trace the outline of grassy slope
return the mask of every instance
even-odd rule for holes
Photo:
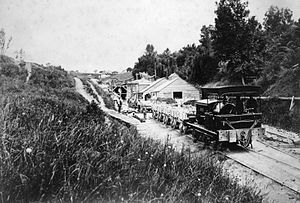
[[[262,101],[262,112],[264,116],[264,122],[271,125],[279,127],[284,129],[293,131],[300,132],[300,102],[295,100],[295,108],[291,112],[289,111],[291,100],[281,100],[276,97],[283,96],[289,97],[293,96],[298,97],[300,96],[300,67],[288,70],[282,74],[279,78],[269,89],[265,91],[264,95],[267,96],[275,97],[271,99]]]
[[[292,96],[296,96],[300,97],[300,69],[299,67],[297,68],[288,70],[282,74],[278,80],[264,93],[266,96],[270,96],[274,97],[277,96],[277,97],[281,96],[285,96],[289,97]]]
[[[105,122],[104,113],[95,106],[88,106],[84,99],[74,91],[73,80],[67,75],[65,71],[58,68],[46,68],[36,65],[29,83],[25,83],[26,74],[23,70],[14,68],[9,64],[6,68],[1,69],[0,88],[0,133],[1,137],[0,148],[0,198],[5,202],[22,202],[44,200],[62,201],[97,200],[101,202],[131,200],[184,201],[194,202],[198,201],[217,202],[260,202],[261,198],[250,189],[238,185],[222,175],[221,168],[215,164],[216,160],[210,155],[203,157],[193,158],[189,155],[174,152],[171,146],[162,146],[150,140],[145,140],[139,136],[134,128],[128,128],[115,121]]]

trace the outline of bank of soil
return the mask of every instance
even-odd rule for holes
[[[300,135],[296,133],[288,131],[274,127],[266,125],[262,126],[266,129],[265,137],[258,140],[259,141],[269,146],[286,153],[290,155],[299,159],[300,159]]]
[[[239,184],[244,185],[250,186],[259,190],[261,194],[264,198],[263,202],[300,202],[300,197],[299,193],[297,193],[262,175],[257,173],[250,169],[230,159],[226,159],[228,160],[222,161],[223,165],[224,173],[228,174],[232,178],[237,180]],[[162,124],[151,118],[149,113],[145,122],[141,122],[136,125],[138,131],[140,135],[146,138],[150,138],[161,142],[162,143],[167,143],[174,146],[173,147],[177,150],[181,152],[182,148],[186,151],[195,155],[203,153],[203,147],[201,143],[193,143],[189,136],[183,135],[178,131],[180,130],[175,130]],[[259,144],[255,145],[256,141],[255,139],[254,144],[254,150],[260,151]],[[264,147],[265,153],[268,153],[268,147]],[[132,118],[130,114],[127,118]],[[264,138],[263,140],[259,140],[260,142],[264,142]],[[266,164],[262,167],[268,167]],[[103,102],[100,106],[104,106]]]

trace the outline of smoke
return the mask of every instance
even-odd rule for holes
[[[220,86],[224,86],[224,85],[228,84],[228,82],[220,81],[216,82],[214,82],[208,83],[203,86],[204,88],[208,88]]]

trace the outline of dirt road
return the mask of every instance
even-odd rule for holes
[[[264,202],[300,202],[300,194],[278,183],[282,180],[297,190],[299,186],[300,180],[297,176],[300,176],[299,170],[292,167],[294,166],[299,167],[299,159],[290,157],[290,155],[281,153],[278,151],[259,142],[254,141],[254,151],[258,154],[249,153],[245,152],[241,153],[231,153],[232,158],[240,161],[243,165],[231,159],[224,161],[223,165],[224,173],[228,174],[230,177],[237,180],[239,184],[246,185],[258,188],[264,197]],[[194,153],[200,153],[202,150],[201,144],[197,143],[193,143],[191,139],[187,136],[180,134],[179,130],[175,130],[160,123],[155,120],[148,118],[146,122],[140,123],[139,121],[134,123],[138,130],[141,136],[153,139],[165,143],[166,141],[174,146],[177,150],[181,150],[183,147],[188,150]],[[121,119],[126,117],[126,120],[130,122],[133,118],[118,113],[114,111],[114,114],[118,116]],[[273,178],[279,178],[277,182],[265,176],[265,174],[273,174]],[[291,167],[289,168],[284,168],[279,162],[284,162]],[[255,167],[261,171],[263,169],[265,173],[258,173],[251,168]]]

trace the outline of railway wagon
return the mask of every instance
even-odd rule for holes
[[[259,107],[257,101],[253,98],[260,96],[261,89],[257,86],[221,86],[223,87],[206,88],[202,88],[202,99],[196,102],[196,119],[188,119],[183,122],[185,132],[191,132],[195,141],[202,141],[206,143],[213,143],[216,147],[226,143],[235,143],[245,147],[252,146],[252,136],[264,136],[265,130],[261,126],[262,113],[259,112]]]
[[[158,121],[162,122],[166,125],[170,125],[173,129],[177,128],[181,129],[182,132],[184,127],[183,122],[186,121],[191,120],[193,116],[195,119],[196,113],[196,108],[191,106],[187,106],[183,107],[176,105],[172,104],[158,103],[154,103],[152,106],[152,112],[153,118],[158,120]]]

